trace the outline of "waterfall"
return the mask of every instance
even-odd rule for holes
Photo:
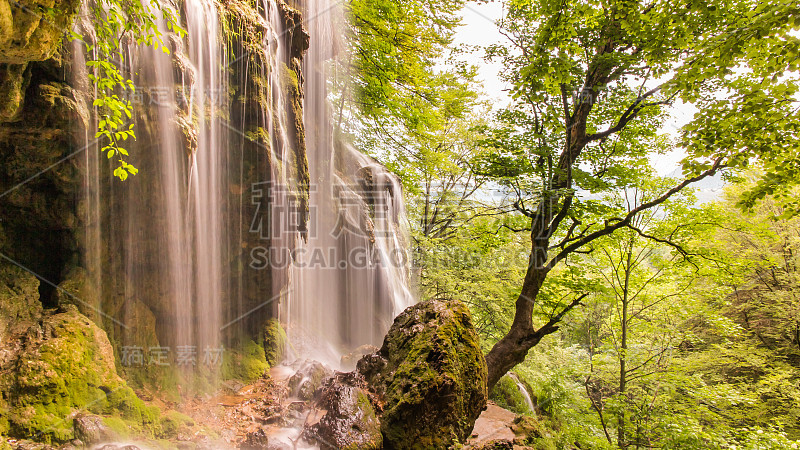
[[[395,177],[374,161],[337,139],[331,117],[328,88],[330,75],[328,69],[336,59],[345,57],[339,30],[344,29],[344,19],[338,3],[328,0],[308,1],[304,13],[306,27],[312,42],[304,60],[305,88],[304,116],[312,188],[309,207],[311,220],[308,242],[299,249],[289,295],[290,340],[297,348],[337,367],[340,356],[366,344],[379,346],[394,317],[414,301],[407,284],[404,226],[405,214],[401,188]]]
[[[227,63],[219,43],[219,20],[215,4],[212,0],[186,0],[186,15],[189,49],[188,53],[195,77],[191,92],[190,111],[195,111],[200,119],[196,121],[197,149],[191,156],[189,187],[195,236],[196,281],[194,295],[198,312],[198,333],[196,342],[200,348],[218,346],[220,342],[220,328],[222,324],[222,301],[225,290],[223,266],[226,256],[224,245],[229,242],[224,221],[227,217],[223,195],[226,190],[227,174],[226,155],[227,131],[222,122],[227,106],[227,86],[225,70]]]
[[[186,0],[182,10],[187,36],[183,38],[168,34],[163,20],[158,24],[171,53],[122,40],[125,57],[123,72],[137,87],[132,99],[137,140],[127,146],[140,173],[123,182],[113,179],[111,162],[99,154],[100,143],[88,139],[83,204],[86,231],[83,244],[86,274],[98,291],[98,321],[107,330],[124,365],[128,350],[165,349],[184,374],[191,375],[212,350],[233,350],[246,339],[255,340],[268,317],[279,318],[288,331],[291,352],[295,357],[316,358],[338,367],[341,356],[365,344],[379,345],[393,318],[414,300],[408,287],[404,207],[400,184],[385,168],[336,137],[329,106],[329,67],[345,52],[337,31],[343,14],[330,0],[308,2],[302,16],[311,41],[301,67],[303,35],[296,14],[279,0],[264,0],[256,14],[234,20],[213,0]],[[84,67],[86,54],[75,46],[73,82],[91,99]],[[94,33],[86,20],[77,27],[90,41]],[[225,40],[230,27],[239,27],[237,43]],[[260,42],[242,42],[248,29]]]
[[[517,388],[522,395],[525,401],[526,405],[532,414],[536,412],[537,410],[527,389],[523,383],[522,383],[517,374],[513,372],[508,373],[509,376],[515,384]]]
[[[111,167],[104,156],[99,155],[100,142],[87,140],[87,164],[85,190],[87,234],[85,248],[86,265],[100,292],[104,326],[118,345],[117,351],[121,359],[131,349],[144,354],[135,366],[146,366],[154,355],[147,354],[157,350],[158,365],[176,364],[189,373],[208,350],[221,348],[220,332],[223,298],[227,285],[225,265],[227,239],[225,223],[227,212],[223,194],[226,187],[226,131],[222,123],[226,106],[226,84],[223,53],[219,44],[217,10],[212,2],[205,0],[188,0],[185,7],[188,32],[186,53],[183,42],[174,38],[167,40],[171,55],[158,48],[138,45],[130,39],[121,42],[125,59],[120,71],[134,83],[136,90],[128,99],[134,107],[136,142],[126,144],[140,169],[139,174],[123,183],[113,179]],[[74,51],[77,85],[86,85],[82,51]],[[84,22],[78,26],[91,39],[91,24]],[[166,35],[165,20],[158,18],[159,29]]]

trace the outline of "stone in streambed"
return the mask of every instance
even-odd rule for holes
[[[111,441],[117,438],[116,434],[108,427],[103,423],[103,419],[100,416],[80,414],[74,418],[73,425],[75,438],[88,445]]]
[[[265,450],[269,449],[269,441],[267,433],[261,428],[260,428],[248,434],[243,442],[239,446],[239,450]]]
[[[469,312],[463,303],[457,301],[429,300],[408,308],[396,318],[379,352],[364,357],[358,364],[358,369],[383,404],[383,412],[379,415],[385,448],[392,449],[423,448],[446,448],[466,440],[476,420],[487,403],[487,368]]]
[[[325,415],[316,423],[305,429],[306,436],[314,440],[324,449],[383,449],[383,442],[380,424],[371,401],[369,392],[363,388],[366,384],[360,375],[339,373],[334,377],[327,380],[321,390],[317,407],[326,411]]]
[[[321,363],[315,361],[305,360],[295,374],[289,380],[288,385],[292,394],[303,400],[309,400],[313,399],[316,391],[322,386],[324,381],[334,375],[333,371]]]

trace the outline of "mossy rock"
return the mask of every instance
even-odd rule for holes
[[[122,436],[109,427],[108,423],[111,423],[125,431],[127,431],[124,423],[120,420],[104,420],[104,418],[96,415],[86,414],[78,414],[73,420],[73,426],[75,438],[85,444],[89,445],[118,440]]]
[[[365,377],[370,387],[384,401],[384,408],[380,416],[385,448],[446,448],[463,441],[469,436],[476,420],[487,403],[487,367],[471,317],[463,303],[456,301],[430,300],[408,308],[396,318],[379,352],[364,357],[358,364],[358,369]]]
[[[182,433],[188,433],[195,424],[194,420],[190,417],[177,411],[172,410],[165,412],[161,420],[161,429],[162,427],[161,437],[166,439],[175,438]]]
[[[556,450],[556,446],[551,438],[552,434],[547,427],[538,417],[534,417],[521,415],[516,417],[511,425],[511,429],[517,437],[514,440],[514,444],[522,446],[530,446],[537,449],[548,450]]]
[[[268,320],[264,328],[264,344],[265,358],[270,367],[274,367],[284,360],[288,341],[286,333],[280,323],[277,319],[272,318]]]
[[[223,356],[221,371],[222,380],[237,380],[245,382],[253,381],[263,376],[269,369],[265,356],[264,347],[251,340],[246,340],[239,348],[226,350]]]
[[[489,398],[495,402],[499,406],[518,414],[532,415],[536,413],[529,406],[520,388],[510,375],[507,374],[500,378],[497,384],[490,390]]]
[[[10,370],[0,375],[0,389],[7,400],[8,416],[8,432],[9,436],[31,438],[45,442],[65,442],[74,438],[72,417],[75,412],[82,411],[100,415],[114,415],[124,419],[131,431],[148,436],[156,435],[160,429],[158,408],[145,405],[118,375],[115,369],[113,350],[106,334],[72,305],[67,305],[62,311],[44,315],[40,326],[31,327],[22,343],[23,347]]]
[[[365,450],[378,450],[384,448],[380,423],[374,409],[368,392],[357,384],[363,384],[363,379],[351,373],[345,374],[340,373],[336,376],[328,379],[322,388],[317,406],[327,412],[317,423],[305,429],[305,433],[319,444],[322,449]]]

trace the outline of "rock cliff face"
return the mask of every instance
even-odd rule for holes
[[[80,2],[76,0],[0,0],[0,181],[0,249],[6,256],[48,279],[59,280],[62,268],[71,260],[78,248],[71,231],[77,224],[75,199],[80,188],[75,165],[70,162],[52,166],[76,150],[74,133],[81,133],[89,113],[72,88],[64,82],[65,54],[62,39],[65,29],[70,27]],[[46,304],[52,301],[53,286],[45,283],[41,287]]]

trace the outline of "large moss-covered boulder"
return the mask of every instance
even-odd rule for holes
[[[460,301],[430,300],[408,308],[396,318],[385,339],[382,347],[377,353],[366,356],[358,363],[358,369],[384,404],[380,419],[385,448],[446,448],[467,438],[477,418],[487,404],[487,368],[479,343],[479,339],[468,310]]]
[[[20,341],[21,348],[15,359],[0,367],[0,390],[5,422],[0,422],[0,433],[16,437],[25,437],[46,442],[65,442],[74,438],[73,423],[74,414],[79,411],[87,411],[96,414],[113,414],[121,417],[138,432],[151,435],[159,432],[159,412],[157,408],[146,406],[118,375],[115,369],[113,349],[104,332],[72,305],[67,305],[62,311],[46,313],[40,323],[31,327]]]

